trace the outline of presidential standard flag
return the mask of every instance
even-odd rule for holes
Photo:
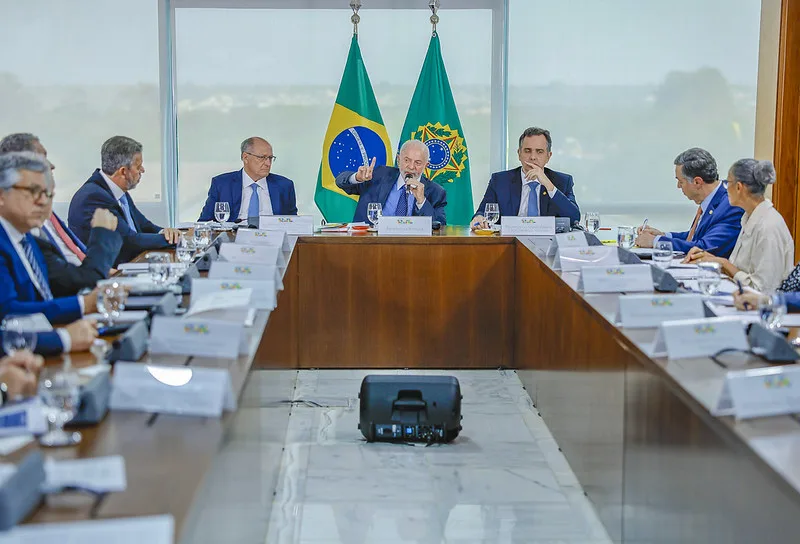
[[[467,147],[443,61],[438,34],[433,33],[422,69],[409,109],[402,132],[400,144],[410,139],[422,140],[430,150],[430,161],[425,173],[427,178],[442,185],[447,193],[447,223],[455,225],[468,225],[474,213]]]
[[[356,171],[359,167],[370,163],[376,157],[376,165],[392,165],[391,148],[388,136],[361,54],[356,35],[354,34],[340,86],[323,145],[322,156],[314,200],[327,222],[349,222],[353,220],[358,197],[346,194],[335,185],[335,177],[343,171]]]

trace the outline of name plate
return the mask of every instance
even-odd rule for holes
[[[154,316],[151,327],[149,350],[151,354],[165,354],[188,355],[234,359],[238,357],[244,331],[244,322],[229,322],[217,320],[191,319],[176,317]]]
[[[591,265],[582,267],[577,289],[589,293],[647,292],[653,291],[652,273],[649,265],[635,265],[597,266]]]
[[[615,321],[625,328],[648,328],[661,326],[661,322],[690,319],[703,319],[705,315],[702,295],[680,294],[678,295],[624,295],[619,298],[619,307]]]
[[[291,250],[291,245],[286,231],[283,230],[238,229],[235,240],[236,244],[253,245],[263,245],[279,247],[283,250],[287,252]]]
[[[725,349],[730,349],[748,351],[749,347],[744,328],[744,324],[740,319],[722,318],[708,318],[704,319],[669,321],[663,322],[660,326],[653,347],[652,355],[657,357],[666,355],[671,359],[702,357],[709,357]]]
[[[406,217],[388,216],[382,216],[378,225],[378,235],[408,236],[432,236],[432,218],[425,216],[410,216]]]
[[[712,410],[712,414],[717,416],[732,415],[739,419],[743,419],[800,413],[800,368],[793,366],[783,366],[731,371],[727,372],[720,396],[715,406]]]
[[[283,290],[282,276],[279,267],[272,265],[248,264],[233,263],[224,261],[213,261],[207,278],[214,279],[258,280],[270,280],[274,281],[278,290]]]
[[[551,216],[521,217],[517,216],[503,216],[501,219],[501,236],[551,236],[555,235],[555,217]]]
[[[225,369],[184,366],[162,366],[137,363],[117,362],[114,369],[110,405],[111,410],[120,410],[208,417],[221,417],[223,410],[231,411],[236,409],[229,372]]]
[[[23,402],[7,404],[0,409],[0,437],[19,435],[38,434],[45,432],[47,428],[46,420],[43,411],[43,407],[37,397]]]
[[[211,293],[222,292],[240,291],[246,289],[252,289],[248,307],[257,309],[272,310],[276,307],[277,301],[277,288],[274,279],[253,279],[249,280],[239,279],[231,279],[193,278],[191,281],[191,292],[193,297],[202,297]]]
[[[280,247],[263,245],[248,245],[235,243],[237,244],[222,244],[220,251],[220,256],[228,262],[254,264],[275,265],[282,268],[286,268],[286,260],[284,252]]]
[[[570,232],[556,234],[554,240],[558,248],[577,247],[587,247],[587,241],[585,233],[579,230]]]
[[[313,235],[314,225],[314,220],[313,216],[260,216],[259,221],[259,230],[282,230],[291,235]]]
[[[0,544],[49,544],[53,542],[67,543],[71,544],[76,543],[153,544],[174,544],[174,519],[172,515],[160,515],[158,516],[138,517],[58,523],[43,523],[20,525],[0,535]]]
[[[615,266],[620,264],[618,252],[616,247],[592,246],[586,246],[584,247],[574,247],[560,248],[555,261],[563,272],[573,272],[580,271],[582,267],[589,265],[600,266]]]

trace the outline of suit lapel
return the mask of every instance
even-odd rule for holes
[[[60,218],[57,214],[53,213],[52,215],[59,224],[64,231],[78,248],[85,253],[87,249],[86,247],[68,227]]]
[[[510,204],[511,208],[508,212],[508,215],[518,215],[521,202],[522,183],[521,178],[521,167],[519,167],[510,171],[510,200],[511,200]]]
[[[722,185],[720,186],[711,201],[708,207],[701,217],[694,234],[694,238],[695,240],[699,238],[704,234],[705,230],[712,219],[716,209],[722,201],[723,198],[727,198],[727,192]]]
[[[231,197],[231,216],[230,220],[233,221],[237,220],[241,209],[243,184],[243,169],[241,169],[228,180]]]
[[[105,180],[101,175],[98,168],[88,181],[94,183],[105,191],[110,197],[118,211],[125,217],[125,213],[123,208],[117,200]]]
[[[265,181],[267,186],[268,193],[270,197],[270,202],[272,209],[271,211],[273,215],[281,215],[280,196],[280,192],[278,186],[278,182],[274,178],[271,180],[271,175],[268,175]]]

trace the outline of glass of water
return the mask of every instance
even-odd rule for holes
[[[787,312],[787,307],[784,294],[780,292],[775,293],[761,297],[759,301],[759,312],[762,323],[769,329],[776,329],[782,327],[782,321]]]
[[[203,251],[211,242],[211,227],[206,223],[196,223],[193,230],[193,240],[197,251]]]
[[[670,240],[661,239],[654,243],[653,246],[652,259],[654,264],[658,267],[665,270],[669,267],[672,261],[673,251],[673,246]]]
[[[65,424],[72,420],[77,412],[80,401],[80,385],[78,373],[59,367],[49,367],[42,369],[39,378],[39,388],[38,393],[43,403],[45,415],[49,425],[49,431],[40,437],[40,445],[48,447],[70,446],[80,443],[82,437],[79,432],[66,432],[63,428]]]
[[[119,319],[127,301],[127,290],[118,281],[112,280],[98,282],[97,310],[102,314],[104,320],[108,326],[112,326],[115,320]]]
[[[489,229],[493,229],[495,224],[499,221],[500,217],[499,203],[486,203],[484,211],[484,217],[489,225]]]
[[[220,223],[224,223],[227,222],[230,216],[230,206],[228,202],[215,202],[215,211],[214,213],[216,221]]]
[[[169,270],[170,264],[165,254],[159,253],[149,253],[146,258],[148,263],[148,271],[153,282],[159,286],[164,286],[169,278]]]
[[[35,332],[33,332],[29,322],[29,317],[20,315],[9,315],[4,319],[0,325],[0,329],[2,336],[3,349],[7,355],[12,355],[19,351],[34,351],[36,346],[37,337]]]
[[[618,229],[617,240],[618,238],[618,247],[625,249],[630,249],[634,246],[635,232],[635,228],[628,226],[619,226]]]
[[[599,213],[595,212],[587,212],[585,215],[585,227],[586,231],[592,234],[596,234],[599,229],[600,225],[600,218]]]
[[[382,204],[378,202],[369,202],[367,208],[367,218],[370,223],[377,229],[380,220],[382,216]]]
[[[698,264],[698,284],[701,292],[705,295],[710,296],[715,294],[721,281],[721,268],[719,263],[715,262],[704,262]]]

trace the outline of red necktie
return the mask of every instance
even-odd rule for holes
[[[56,217],[54,213],[52,213],[50,219],[56,233],[69,250],[75,254],[82,263],[85,258],[85,255],[66,232]]]
[[[701,217],[703,213],[702,207],[699,205],[697,213],[691,228],[687,237],[687,241],[692,241]]]

